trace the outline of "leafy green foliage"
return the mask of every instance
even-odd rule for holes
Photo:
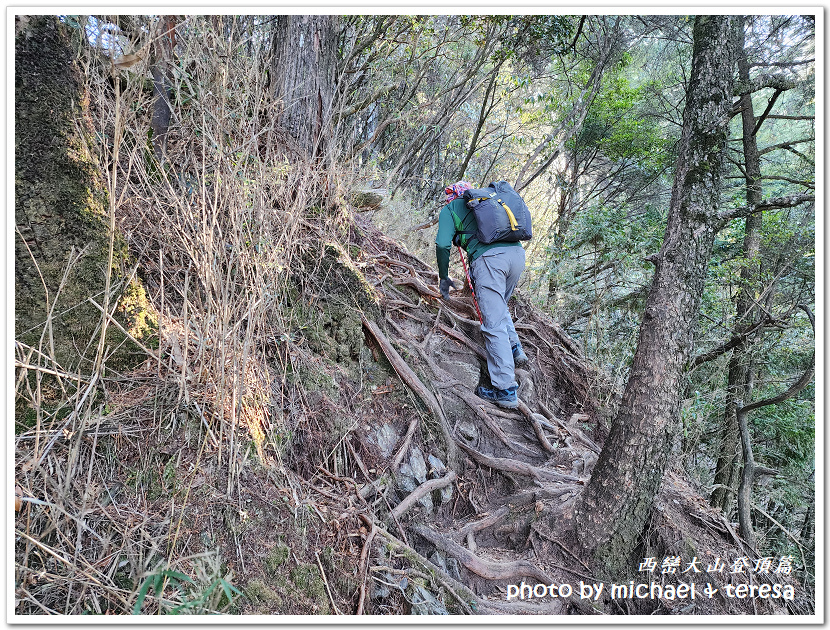
[[[208,614],[215,613],[230,606],[243,593],[228,581],[228,576],[220,577],[217,572],[219,568],[216,554],[209,554],[201,564],[197,564],[197,571],[200,575],[200,579],[195,580],[179,571],[168,569],[160,569],[147,576],[138,591],[137,598],[132,610],[133,615],[140,615],[151,590],[158,602],[160,612],[171,615],[188,614]],[[169,588],[171,594],[167,597],[162,597]],[[206,566],[209,570],[205,573]]]

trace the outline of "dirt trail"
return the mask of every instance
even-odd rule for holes
[[[517,296],[510,304],[517,330],[531,363],[518,371],[520,409],[509,412],[476,397],[475,386],[486,381],[486,356],[472,300],[462,291],[443,301],[437,289],[438,279],[433,267],[365,223],[360,226],[361,270],[380,298],[380,321],[363,320],[366,339],[376,357],[382,356],[423,405],[422,415],[413,413],[384,460],[377,436],[384,425],[361,437],[355,458],[365,473],[360,456],[385,463],[391,479],[380,496],[370,492],[376,514],[365,521],[370,530],[361,560],[374,579],[362,592],[360,610],[370,599],[378,610],[400,590],[413,613],[580,614],[784,612],[773,600],[753,601],[617,601],[604,596],[596,600],[567,597],[515,598],[516,585],[577,585],[602,582],[578,554],[570,532],[571,507],[592,471],[606,434],[590,393],[598,378],[577,346],[557,324]],[[658,500],[651,539],[644,546],[666,553],[695,552],[688,541],[697,541],[702,562],[719,550],[726,556],[748,553],[730,527],[678,474],[671,472]],[[737,576],[713,576],[712,584],[735,580]],[[647,574],[639,580],[675,578]],[[410,582],[419,577],[431,590]]]
[[[409,542],[432,558],[445,583],[457,577],[478,596],[473,601],[479,612],[563,614],[566,604],[551,598],[540,604],[504,601],[509,584],[558,583],[590,578],[589,571],[563,541],[556,539],[550,524],[564,517],[592,471],[603,437],[589,391],[592,371],[576,346],[555,323],[541,316],[520,298],[511,301],[516,328],[531,361],[525,369],[518,369],[520,409],[507,411],[480,399],[473,393],[479,382],[487,384],[484,346],[471,298],[463,295],[443,301],[437,290],[437,275],[432,267],[375,231],[366,240],[363,272],[380,296],[384,322],[364,322],[368,340],[421,400],[439,429],[441,456],[450,465],[456,494],[433,512],[413,500],[403,514],[394,514],[412,535]],[[403,439],[396,446],[391,461],[392,473],[405,477],[425,449],[423,432],[414,417]],[[424,497],[438,492],[419,485],[411,491]]]

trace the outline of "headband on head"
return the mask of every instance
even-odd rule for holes
[[[446,202],[448,203],[462,196],[465,190],[473,188],[471,184],[465,181],[458,181],[445,189],[446,197]]]

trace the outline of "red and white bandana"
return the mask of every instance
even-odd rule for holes
[[[445,189],[447,204],[457,198],[461,197],[466,190],[473,188],[471,184],[465,181],[459,181]]]

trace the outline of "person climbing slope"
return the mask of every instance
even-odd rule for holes
[[[474,292],[482,321],[481,330],[485,340],[488,370],[492,387],[478,386],[475,393],[480,397],[510,410],[519,406],[514,366],[526,364],[528,359],[521,346],[507,304],[525,267],[525,252],[520,242],[496,242],[485,245],[476,238],[477,225],[474,211],[468,208],[462,196],[465,190],[472,189],[472,184],[460,180],[445,189],[447,204],[440,210],[436,240],[436,254],[441,294],[445,299],[449,299],[449,287],[456,287],[449,275],[450,248],[455,244],[463,246],[467,251]]]

